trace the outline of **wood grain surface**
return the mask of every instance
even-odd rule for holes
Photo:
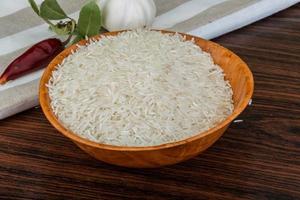
[[[112,166],[98,161],[89,156],[78,148],[68,139],[59,134],[47,121],[39,108],[29,110],[0,122],[0,199],[229,199],[300,199],[300,6],[299,4],[282,12],[237,31],[228,34],[214,40],[237,53],[248,63],[254,75],[256,85],[254,94],[253,105],[244,112],[240,118],[244,122],[232,124],[222,138],[216,142],[213,146],[199,156],[183,163],[159,169],[140,170]]]

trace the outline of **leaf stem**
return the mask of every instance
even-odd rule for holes
[[[70,41],[71,40],[73,35],[71,33],[66,40],[62,43],[64,47],[65,46],[66,48],[66,46]]]
[[[68,16],[66,17],[71,20],[76,22],[74,19]]]
[[[45,22],[51,26],[55,26],[54,25],[52,22],[45,18],[42,18]]]

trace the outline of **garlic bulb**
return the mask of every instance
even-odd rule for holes
[[[152,25],[156,14],[156,8],[155,4],[153,0],[100,0],[99,4],[101,8],[103,20],[103,25],[107,30],[111,31],[115,31],[129,29],[134,29]]]

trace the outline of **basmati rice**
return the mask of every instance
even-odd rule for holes
[[[181,35],[163,34],[157,31],[143,30],[135,30],[121,33],[117,36],[102,37],[99,41],[93,40],[86,46],[79,46],[76,52],[66,58],[53,72],[48,84],[49,94],[53,111],[64,126],[80,136],[95,142],[119,146],[152,146],[181,140],[207,130],[223,120],[233,112],[232,90],[228,82],[224,80],[224,74],[221,68],[213,63],[211,55],[203,51],[192,41],[187,41]]]

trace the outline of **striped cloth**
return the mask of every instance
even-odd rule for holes
[[[157,8],[157,15],[152,28],[161,29],[165,29],[188,33],[208,39],[211,39],[254,22],[293,5],[299,2],[299,0],[155,0]],[[7,65],[30,46],[44,39],[56,36],[48,30],[48,26],[34,14],[28,4],[27,0],[1,0],[0,7],[0,75],[4,71]],[[10,116],[14,114],[38,105],[38,83],[43,70],[40,70],[13,81],[11,81],[4,85],[0,86],[0,119]],[[58,0],[67,13],[74,18],[78,18],[78,10],[87,0]],[[36,0],[40,4],[43,0]]]

